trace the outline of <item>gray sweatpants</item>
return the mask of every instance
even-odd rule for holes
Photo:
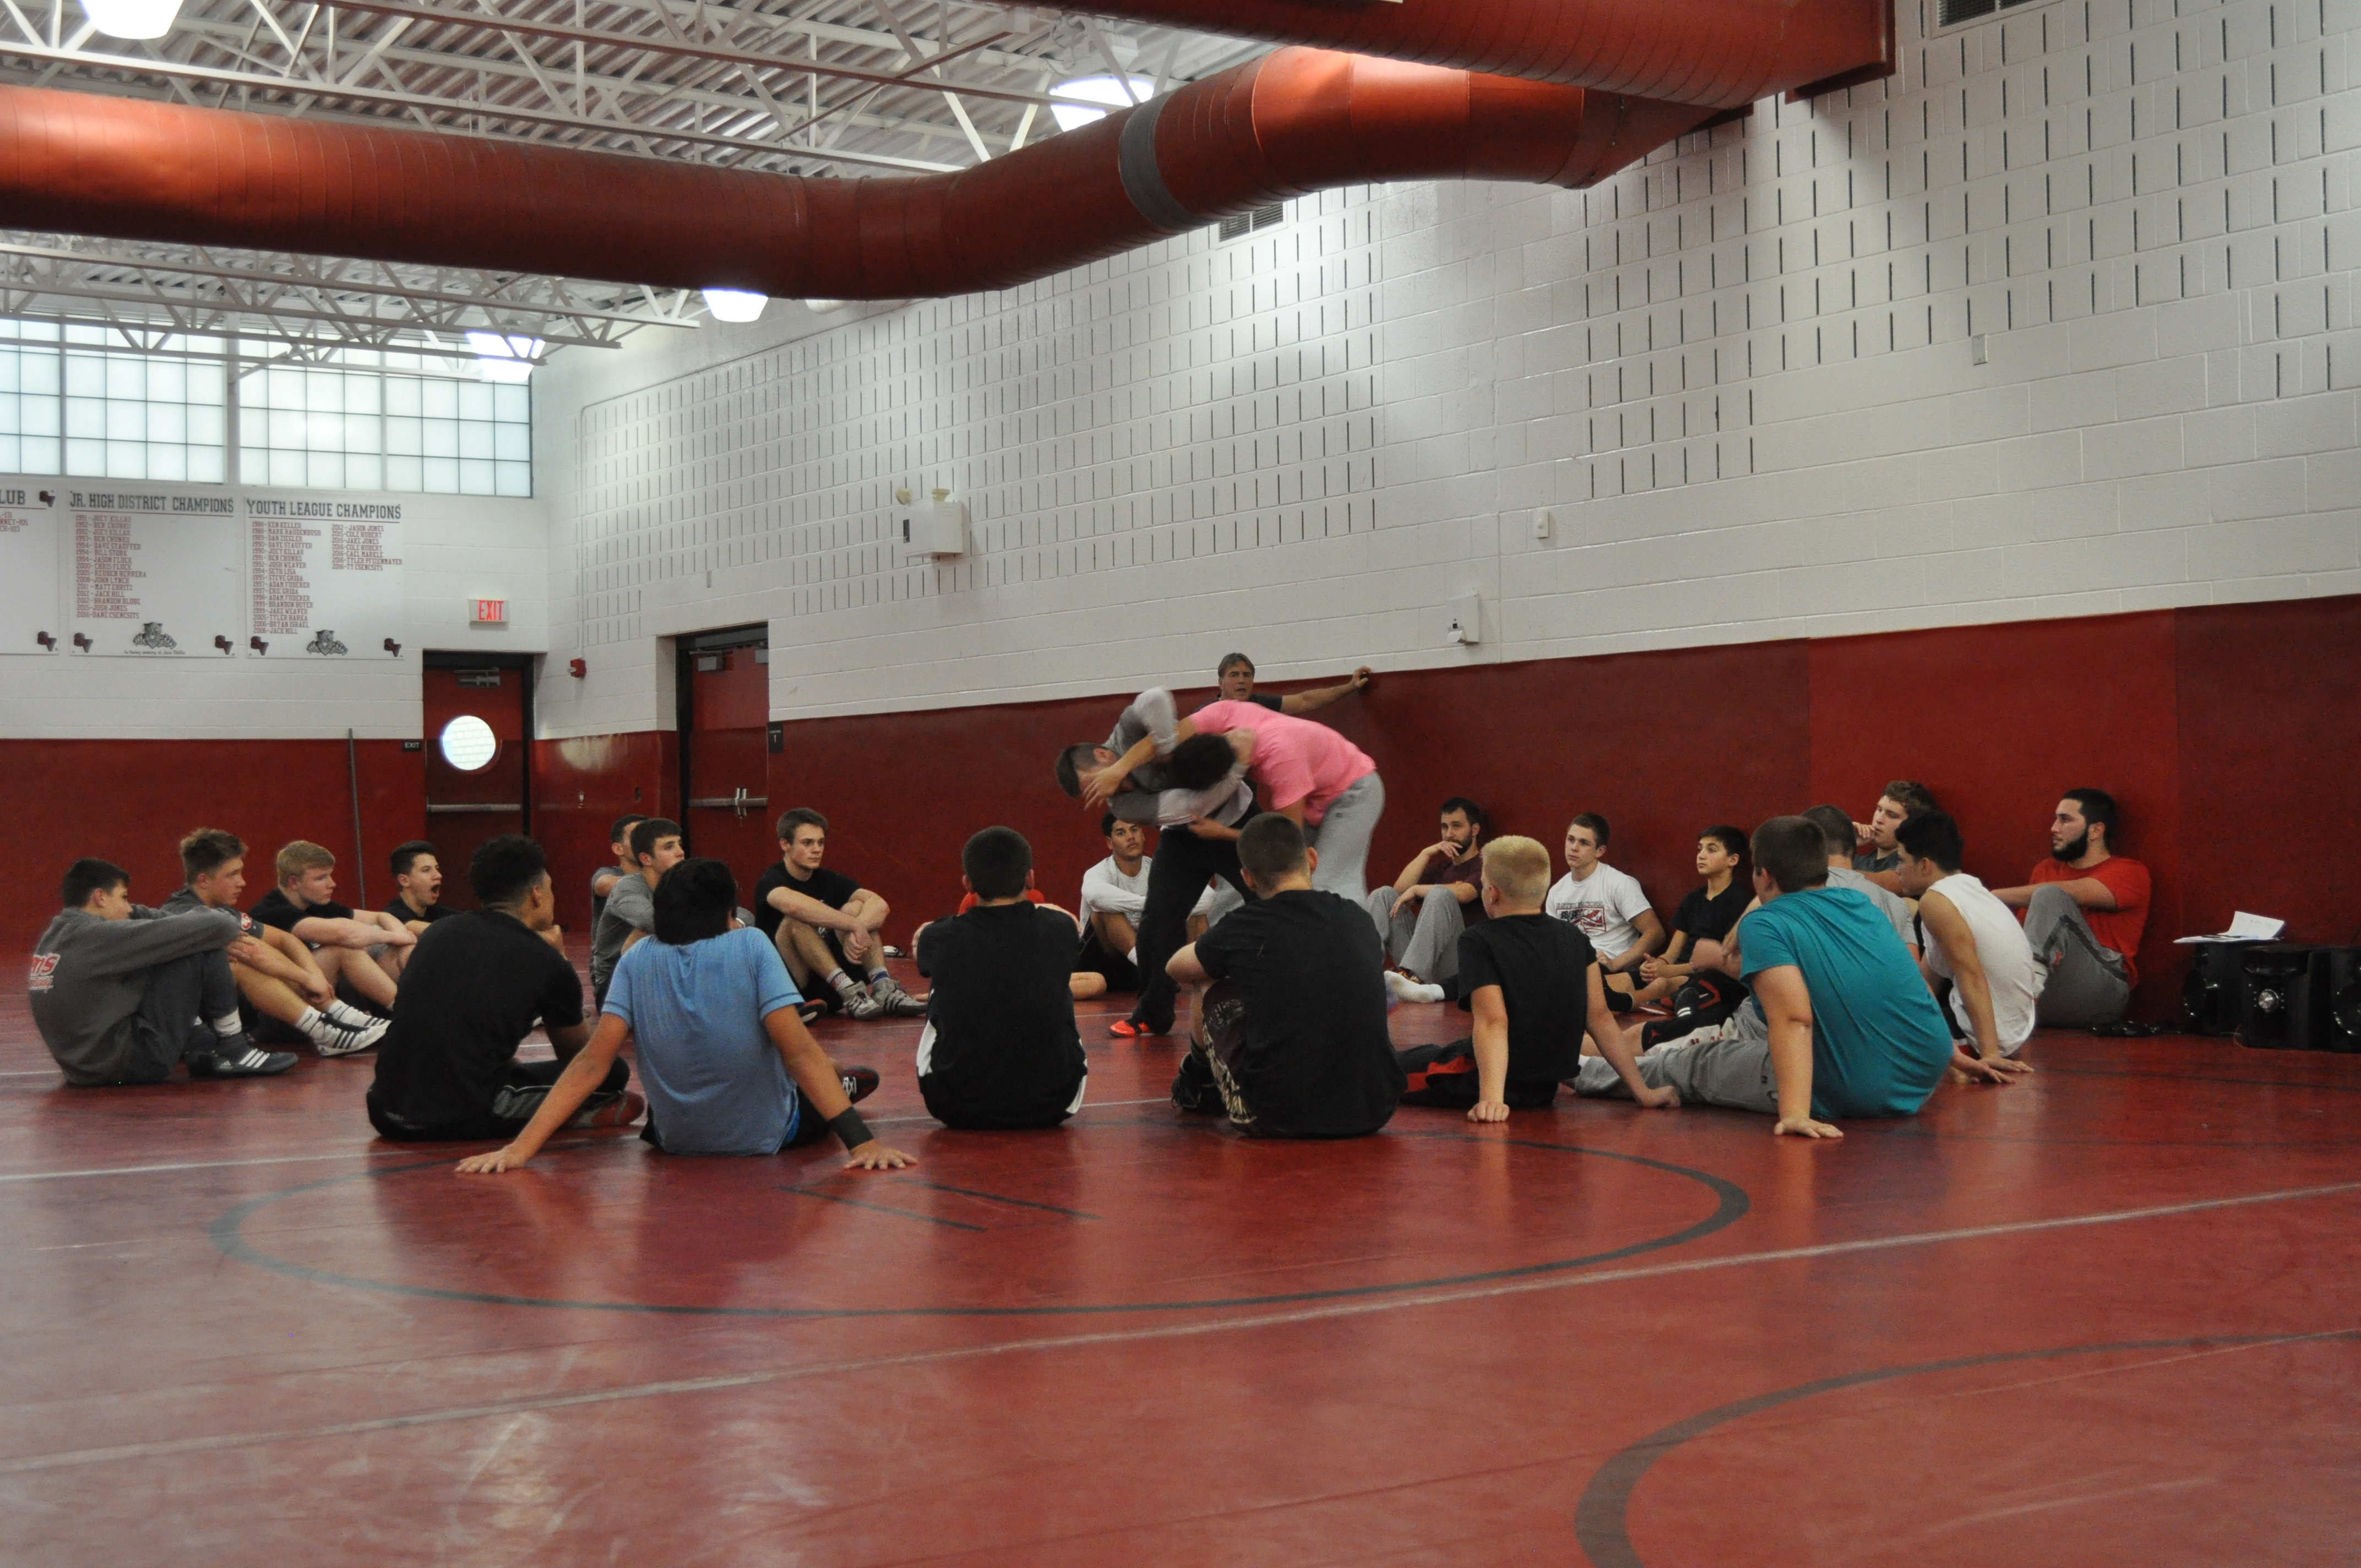
[[[1354,783],[1330,804],[1321,823],[1306,828],[1307,843],[1318,851],[1319,862],[1313,872],[1313,888],[1334,893],[1363,905],[1367,897],[1367,862],[1370,841],[1384,807],[1385,791],[1379,775],[1373,771]]]
[[[1776,1116],[1778,1113],[1777,1092],[1767,1037],[1758,1037],[1733,1021],[1657,1047],[1637,1058],[1641,1078],[1650,1088],[1674,1087],[1685,1103],[1707,1103]],[[1586,1057],[1570,1086],[1582,1095],[1630,1098],[1630,1092],[1610,1063],[1601,1058]]]
[[[1422,981],[1437,982],[1452,978],[1458,972],[1457,940],[1466,927],[1464,905],[1447,891],[1439,889],[1423,899],[1416,911],[1399,908],[1397,890],[1389,885],[1372,890],[1364,900],[1389,957]]]
[[[2124,955],[2099,944],[2081,907],[2059,884],[2036,886],[2028,904],[2024,924],[2025,935],[2037,960],[2048,969],[2048,977],[2037,1003],[2037,1023],[2045,1025],[2081,1026],[2121,1020],[2126,1010],[2131,992]]]

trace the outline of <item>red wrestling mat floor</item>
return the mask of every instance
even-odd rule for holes
[[[284,1080],[70,1092],[50,1070],[16,991],[0,1000],[0,1230],[10,1372],[0,1433],[0,1526],[11,1563],[260,1563],[1240,1564],[2349,1563],[2361,1530],[2360,1058],[2250,1052],[2226,1041],[2041,1038],[2028,1085],[1944,1091],[1912,1122],[1850,1124],[1840,1146],[1773,1141],[1763,1118],[1572,1101],[1482,1130],[1448,1113],[1405,1109],[1381,1137],[1326,1146],[1246,1143],[1165,1102],[1177,1046],[1107,1041],[1125,998],[1088,1006],[1089,1108],[1056,1134],[951,1135],[925,1118],[909,1069],[917,1024],[824,1025],[831,1050],[885,1073],[869,1119],[922,1162],[896,1175],[847,1175],[831,1147],[765,1160],[667,1160],[626,1135],[576,1135],[517,1176],[457,1180],[446,1157],[379,1144],[360,1110],[370,1059],[303,1062]],[[1394,1015],[1401,1044],[1464,1033],[1457,1014],[1426,1006]]]

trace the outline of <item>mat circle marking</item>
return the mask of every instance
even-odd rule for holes
[[[1563,1272],[1686,1245],[1731,1225],[1748,1212],[1752,1204],[1743,1188],[1709,1173],[1643,1157],[1531,1139],[1480,1140],[1635,1165],[1679,1177],[1714,1193],[1717,1204],[1711,1215],[1665,1234],[1582,1255],[1503,1268],[1404,1281],[1261,1295],[1156,1301],[1020,1306],[916,1306],[854,1308],[723,1306],[548,1298],[417,1285],[363,1277],[314,1267],[268,1253],[244,1235],[245,1224],[258,1212],[289,1199],[357,1181],[368,1181],[424,1169],[448,1170],[451,1161],[443,1159],[373,1168],[290,1187],[236,1205],[212,1222],[209,1237],[223,1254],[235,1260],[307,1282],[430,1299],[551,1309],[758,1320],[809,1320],[893,1317],[1013,1318],[1084,1316],[1260,1307],[1389,1295],[1493,1282]],[[1392,1135],[1475,1142],[1474,1135],[1411,1132]]]

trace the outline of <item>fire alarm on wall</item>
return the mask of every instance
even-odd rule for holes
[[[471,609],[471,624],[478,626],[505,626],[506,606],[504,598],[475,598],[470,600]]]

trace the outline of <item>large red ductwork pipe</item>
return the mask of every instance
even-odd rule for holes
[[[1894,60],[1893,0],[1084,0],[1077,7],[1107,16],[1277,43],[1304,45],[1672,101],[1734,109],[1779,91],[1828,89],[1891,73]]]
[[[1463,178],[1584,186],[1630,163],[1711,115],[1702,107],[1305,49],[1287,49],[954,175],[850,180],[780,176],[491,140],[18,87],[0,87],[0,212],[12,227],[686,287],[726,286],[789,298],[904,299],[1005,288],[1129,249],[1274,200],[1346,184]]]

